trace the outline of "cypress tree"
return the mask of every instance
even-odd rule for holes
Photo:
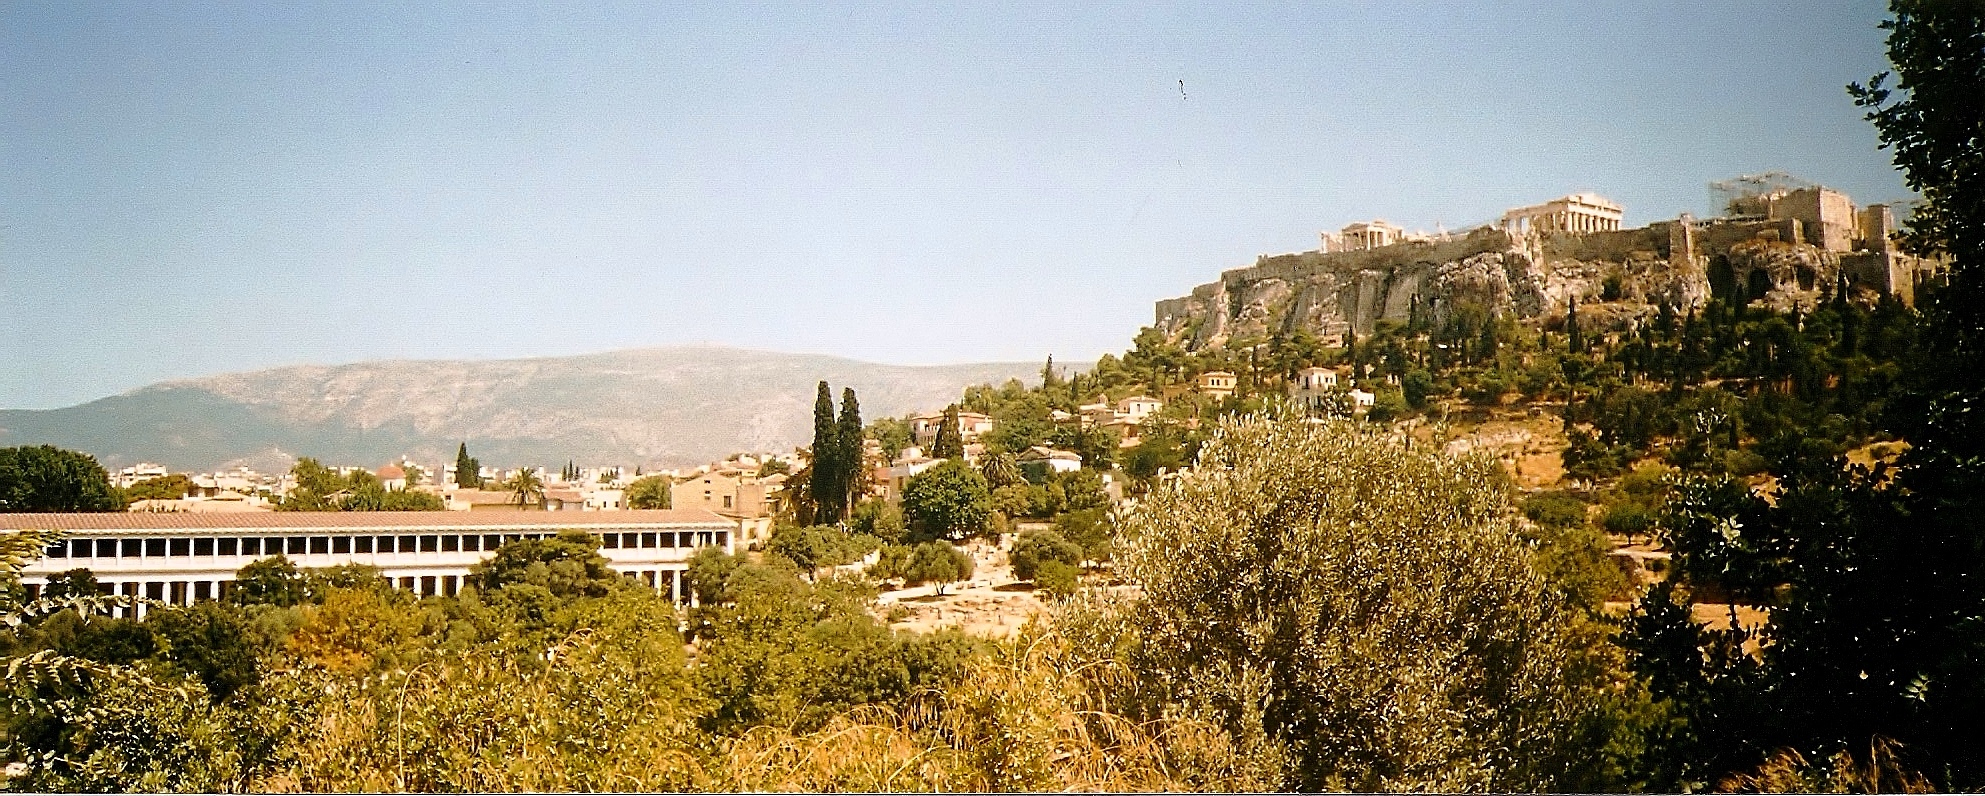
[[[962,438],[959,427],[959,410],[955,403],[946,408],[929,455],[937,459],[953,459],[962,458],[964,454]]]
[[[815,506],[815,518],[831,521],[838,520],[840,513],[838,496],[844,483],[839,473],[838,431],[830,387],[825,380],[819,382],[814,413],[814,436],[812,448],[811,477],[809,481],[810,493]]]
[[[458,449],[458,454],[456,464],[456,485],[461,488],[480,488],[481,482],[479,475],[479,462],[468,455],[465,440]]]
[[[863,452],[864,444],[863,424],[855,391],[851,388],[844,388],[836,435],[837,462],[841,485],[838,491],[840,512],[830,519],[837,520],[843,519],[858,500],[866,484]]]
[[[1567,331],[1569,336],[1569,345],[1572,353],[1587,353],[1587,347],[1578,323],[1576,297],[1572,296],[1569,300],[1566,322]]]

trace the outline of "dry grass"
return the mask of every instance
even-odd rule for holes
[[[1837,752],[1825,764],[1813,763],[1794,750],[1781,750],[1751,772],[1731,775],[1718,782],[1718,791],[1728,793],[1932,793],[1934,788],[1925,776],[1903,768],[1898,755],[1901,744],[1879,737],[1872,740],[1867,755],[1859,758],[1845,751]]]

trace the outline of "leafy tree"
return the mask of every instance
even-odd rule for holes
[[[1071,471],[1053,473],[1047,480],[1046,488],[1048,508],[1051,513],[1056,514],[1094,509],[1106,509],[1110,504],[1110,499],[1103,483],[1102,474],[1094,470],[1085,468]]]
[[[303,573],[282,554],[251,562],[237,572],[228,600],[237,605],[256,605],[293,606],[309,601],[312,596],[307,579]]]
[[[466,449],[466,443],[462,442],[458,448],[458,455],[456,461],[456,473],[455,480],[458,487],[468,489],[478,489],[482,486],[479,461],[470,457]]]
[[[409,608],[414,599],[410,593],[385,587],[375,570],[371,585],[328,586],[321,591],[322,603],[305,609],[303,623],[287,638],[286,649],[304,661],[340,673],[365,673],[410,657],[423,629],[423,615]]]
[[[1187,458],[1184,443],[1175,433],[1147,433],[1139,444],[1125,452],[1122,465],[1126,473],[1142,481],[1148,481],[1154,478],[1161,472],[1175,472],[1186,466]]]
[[[98,512],[123,510],[125,502],[111,485],[107,474],[98,462],[89,455],[45,445],[0,448],[0,512]]]
[[[164,657],[180,670],[199,679],[216,699],[225,699],[240,689],[258,682],[262,675],[256,634],[239,607],[213,601],[201,601],[189,606],[158,611],[147,621],[165,643]]]
[[[1523,514],[1532,521],[1546,527],[1560,529],[1584,526],[1587,521],[1587,504],[1576,498],[1564,493],[1541,493],[1524,499],[1520,507]]]
[[[893,461],[905,448],[912,444],[913,440],[910,423],[900,418],[879,418],[869,426],[868,435],[879,443],[885,456]]]
[[[766,546],[767,552],[786,558],[811,579],[820,567],[844,564],[844,552],[848,536],[833,526],[814,525],[805,527],[783,526],[776,528]]]
[[[1049,437],[1049,444],[1054,447],[1074,452],[1081,456],[1084,468],[1102,471],[1110,469],[1114,465],[1116,453],[1120,446],[1120,439],[1109,430],[1093,426],[1084,428],[1077,424],[1065,424],[1056,429]]]
[[[1104,561],[1111,558],[1115,542],[1115,525],[1108,509],[1100,506],[1063,512],[1053,519],[1054,531],[1081,549],[1082,559]]]
[[[718,604],[731,601],[726,585],[731,576],[743,562],[742,558],[728,553],[717,547],[703,547],[693,554],[683,574],[685,596],[691,596],[702,604]]]
[[[43,596],[48,599],[60,599],[71,596],[88,597],[103,593],[101,585],[89,568],[75,568],[49,578],[43,589]]]
[[[493,556],[472,566],[465,582],[487,595],[520,585],[537,586],[559,598],[602,597],[625,583],[625,579],[609,566],[609,562],[597,552],[600,542],[595,536],[579,531],[564,531],[554,538],[538,540],[526,539],[508,543],[498,549]]]
[[[1128,519],[1118,566],[1145,594],[1125,612],[1132,665],[1147,686],[1180,700],[1167,710],[1207,710],[1229,728],[1256,727],[1288,754],[1281,788],[1302,790],[1545,789],[1589,762],[1609,742],[1574,729],[1591,725],[1611,689],[1578,613],[1551,594],[1531,552],[1508,523],[1504,479],[1496,462],[1478,458],[1453,459],[1343,420],[1325,425],[1253,419],[1227,422],[1200,453],[1203,475],[1153,494]]]
[[[913,540],[959,539],[983,533],[992,512],[991,494],[985,479],[960,459],[948,459],[909,479],[902,498],[902,510]]]
[[[1079,586],[1081,570],[1079,566],[1056,560],[1049,560],[1041,562],[1033,579],[1038,591],[1056,599],[1066,598],[1074,594]]]
[[[955,403],[946,408],[940,421],[940,425],[928,455],[940,459],[963,459],[964,450],[959,421],[959,409]]]
[[[336,509],[345,511],[446,511],[446,504],[439,495],[405,489],[386,489],[376,481],[371,481],[352,490],[336,504]]]
[[[1034,580],[1042,564],[1048,562],[1058,562],[1072,566],[1080,563],[1083,557],[1083,549],[1052,530],[1023,532],[1015,542],[1009,554],[1009,558],[1015,577],[1021,580]]]
[[[935,584],[937,594],[942,594],[948,584],[970,578],[975,568],[971,556],[946,541],[929,541],[918,544],[912,549],[903,574],[909,585],[928,583]]]
[[[875,537],[886,542],[900,542],[906,533],[904,515],[899,507],[883,499],[871,499],[858,503],[851,515],[850,528],[854,533]]]
[[[139,481],[125,490],[124,496],[129,500],[176,500],[186,497],[192,490],[194,486],[190,478],[183,474],[176,473]]]
[[[672,482],[668,477],[657,475],[638,479],[628,486],[625,495],[628,509],[666,509],[671,507],[672,493]]]

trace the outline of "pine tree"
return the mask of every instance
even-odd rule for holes
[[[816,521],[837,521],[841,515],[840,500],[837,496],[845,494],[842,490],[844,483],[840,470],[838,438],[838,431],[830,386],[823,380],[818,385],[814,417],[811,474],[809,489],[815,508]]]
[[[461,488],[480,488],[479,463],[476,459],[470,457],[466,449],[466,443],[462,442],[458,449],[456,479],[456,485]]]
[[[844,388],[836,434],[837,464],[841,482],[838,492],[840,513],[830,519],[837,520],[844,519],[865,489],[867,471],[864,465],[864,434],[856,392],[851,388]]]
[[[946,408],[929,455],[937,459],[953,459],[962,458],[964,454],[962,438],[959,426],[959,410],[955,403]]]

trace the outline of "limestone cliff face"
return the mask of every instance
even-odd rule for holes
[[[1224,272],[1218,281],[1195,288],[1190,295],[1157,303],[1156,328],[1192,350],[1218,348],[1235,339],[1255,339],[1303,328],[1329,342],[1351,334],[1370,334],[1380,320],[1407,321],[1417,312],[1436,325],[1456,308],[1472,304],[1497,313],[1527,319],[1562,316],[1569,298],[1577,297],[1582,304],[1601,300],[1609,277],[1618,278],[1618,306],[1596,316],[1603,326],[1626,325],[1650,314],[1663,301],[1686,309],[1704,304],[1711,290],[1700,256],[1686,249],[1673,256],[1670,228],[1660,224],[1644,228],[1602,233],[1521,236],[1487,228],[1444,241],[1401,244],[1368,251],[1328,253],[1310,252],[1261,258],[1254,266]]]

